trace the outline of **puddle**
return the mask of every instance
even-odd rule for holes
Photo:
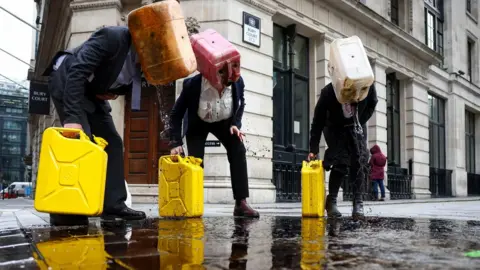
[[[322,219],[304,219],[293,217],[262,216],[259,220],[225,217],[208,217],[201,219],[170,220],[162,219],[152,219],[141,222],[111,224],[98,222],[87,227],[65,228],[33,228],[24,233],[31,245],[22,245],[17,231],[12,231],[12,237],[3,237],[1,244],[12,247],[0,248],[0,264],[17,263],[15,269],[32,267],[28,258],[32,258],[37,267],[54,269],[73,268],[96,269],[100,268],[125,269],[342,269],[350,268],[361,269],[460,269],[477,268],[480,263],[480,259],[465,257],[466,252],[480,250],[480,222],[461,221],[393,218],[370,218],[364,223],[355,222],[350,219],[341,219],[335,222]],[[14,242],[8,243],[9,238]]]

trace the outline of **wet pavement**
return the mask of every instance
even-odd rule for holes
[[[299,217],[263,216],[259,219],[248,219],[228,217],[206,217],[202,219],[187,219],[179,220],[157,219],[128,223],[102,223],[94,218],[88,227],[53,228],[40,226],[20,229],[5,229],[0,232],[0,269],[188,269],[344,269],[348,268],[363,269],[475,269],[480,267],[480,259],[465,257],[466,252],[480,250],[480,221],[370,217],[364,222],[355,222],[348,218],[328,222],[324,219],[303,219]]]

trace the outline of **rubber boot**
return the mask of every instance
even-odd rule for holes
[[[328,217],[336,218],[340,218],[342,215],[338,209],[337,206],[337,199],[329,195],[328,194],[326,201],[326,209]]]
[[[353,204],[352,217],[354,220],[364,220],[365,218],[363,204],[363,202],[361,198],[357,198],[353,200]]]

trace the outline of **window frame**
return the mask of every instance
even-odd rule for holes
[[[434,0],[433,5],[428,2],[430,1],[425,0],[424,11],[425,40],[425,44],[431,49],[443,56],[444,56],[444,17],[443,13],[444,13],[443,1],[439,0]],[[432,36],[430,40],[429,36],[429,26],[428,22],[429,18],[429,14],[432,18]],[[429,46],[429,41],[432,40],[434,45]]]
[[[475,137],[476,131],[475,120],[476,114],[470,111],[465,110],[465,168],[468,173],[476,174],[476,154]]]
[[[399,1],[397,0],[391,0],[390,3],[390,16],[391,22],[398,26],[399,26],[399,21],[400,23],[399,16]]]
[[[387,80],[386,85],[387,97],[386,95],[387,103],[387,154],[389,165],[397,166],[401,166],[401,143],[399,134],[401,129],[400,112],[400,80],[398,80],[395,73],[389,73],[386,77]],[[392,138],[392,143],[388,138]]]
[[[436,95],[429,92],[428,94],[429,108],[429,166],[435,168],[442,169],[446,169],[446,132],[445,127],[446,105],[446,100]],[[436,137],[437,141],[434,141]],[[433,110],[433,116],[432,113],[432,108]]]
[[[304,57],[306,60],[304,72],[301,70],[295,67],[295,62],[290,64],[289,53],[289,44],[288,39],[284,32],[286,28],[280,25],[274,24],[274,29],[282,30],[282,50],[281,63],[277,59],[273,59],[273,71],[286,75],[288,87],[284,90],[285,92],[283,98],[284,105],[288,102],[290,102],[289,97],[295,98],[295,93],[292,94],[293,89],[290,88],[291,83],[290,78],[291,72],[290,67],[293,71],[293,79],[296,81],[306,82],[308,91],[306,108],[308,112],[310,109],[310,99],[309,95],[310,87],[310,39],[297,33],[295,39],[295,45],[301,39],[305,39],[305,53]],[[277,138],[278,134],[274,134],[274,146],[286,145],[287,139],[292,135],[288,132],[293,132],[294,142],[293,142],[296,146],[297,150],[308,151],[309,145],[309,138],[310,118],[308,114],[306,117],[306,131],[304,135],[306,141],[304,146],[300,147],[297,144],[297,135],[295,131],[294,123],[290,123],[291,127],[285,126],[283,129],[284,132]],[[290,104],[286,104],[291,113],[283,113],[281,117],[285,124],[289,122],[296,113],[295,106],[291,108]],[[302,127],[299,128],[302,135],[302,131]],[[294,99],[292,103],[296,103]]]

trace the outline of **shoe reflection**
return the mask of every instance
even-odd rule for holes
[[[235,226],[232,237],[232,243],[229,267],[229,269],[246,269],[247,262],[248,248],[249,233],[251,224],[252,224],[258,221],[257,219],[245,218],[236,217],[234,220],[234,226]]]
[[[326,264],[325,236],[326,226],[326,220],[323,218],[302,218],[301,223],[301,269],[319,269]]]

